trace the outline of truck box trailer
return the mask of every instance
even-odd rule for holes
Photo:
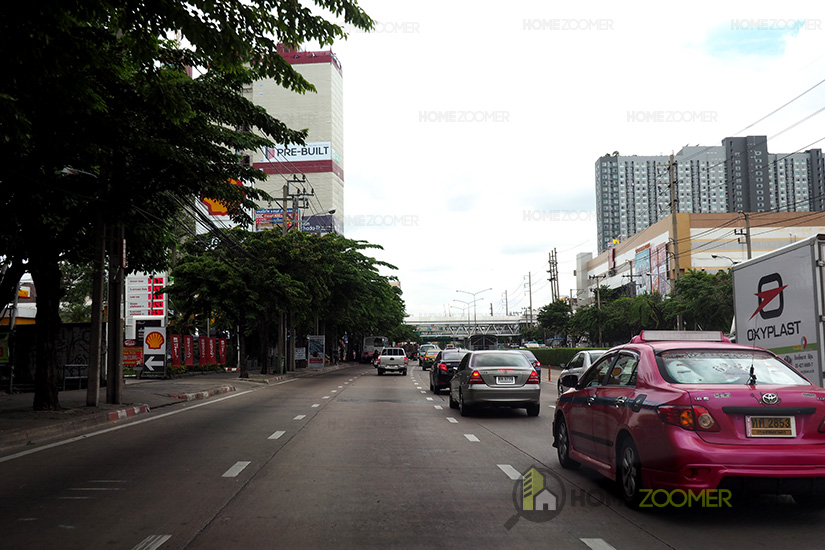
[[[771,350],[792,365],[814,383],[821,386],[823,382],[823,357],[820,345],[823,341],[825,320],[825,291],[823,287],[825,264],[825,234],[818,234],[761,256],[733,266],[734,320],[737,343],[756,346]]]

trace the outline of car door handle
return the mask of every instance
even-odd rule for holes
[[[593,396],[592,396],[587,399],[587,405],[590,406],[591,406],[594,401],[595,401],[595,397]]]
[[[615,399],[615,404],[616,408],[620,408],[627,400],[626,396],[622,396]]]

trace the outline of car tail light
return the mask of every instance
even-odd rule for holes
[[[380,358],[378,358],[375,360],[375,364],[377,365],[380,364],[381,360],[380,362]]]
[[[534,369],[530,374],[530,375],[526,383],[529,384],[540,384],[540,379],[538,374]]]
[[[443,363],[440,363],[437,365],[438,369],[439,369],[446,372],[448,369],[447,365]]]
[[[823,418],[823,419],[819,426],[818,431],[818,432],[823,433],[825,433],[825,418]]]
[[[477,370],[474,370],[470,377],[468,381],[468,384],[472,385],[473,384],[483,384],[484,382],[480,374]]]
[[[716,432],[720,431],[720,427],[708,410],[701,406],[660,406],[657,411],[660,418],[663,422],[680,427],[687,430],[694,431]]]

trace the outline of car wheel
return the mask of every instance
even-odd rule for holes
[[[430,391],[434,393],[435,393],[435,388],[433,384],[432,380],[430,377],[429,387]]]
[[[378,368],[377,373],[379,376],[384,374],[384,370],[383,369],[379,369]]]
[[[538,403],[534,403],[536,404],[531,404],[526,407],[526,409],[528,416],[535,417],[539,416],[540,410],[540,404]]]
[[[626,438],[621,444],[618,457],[617,476],[617,480],[621,494],[626,503],[632,508],[637,508],[642,498],[642,492],[641,465],[637,449],[631,438]]]
[[[556,437],[556,444],[558,457],[560,465],[566,469],[577,469],[581,464],[570,458],[570,444],[569,433],[564,418],[560,416],[558,419],[558,425]]]
[[[448,398],[450,408],[453,409],[457,409],[459,405],[458,404],[452,397],[452,392],[450,392],[449,399]]]
[[[408,370],[404,369],[401,374],[404,376],[407,376],[407,371]]]
[[[472,413],[472,407],[466,404],[464,400],[463,393],[459,392],[459,402],[458,407],[460,411],[461,416],[466,417],[470,416]]]

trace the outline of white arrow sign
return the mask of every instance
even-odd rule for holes
[[[165,362],[162,356],[152,355],[148,355],[150,356],[146,356],[144,363],[146,367],[149,371],[154,371],[156,366],[161,368],[165,366]]]

